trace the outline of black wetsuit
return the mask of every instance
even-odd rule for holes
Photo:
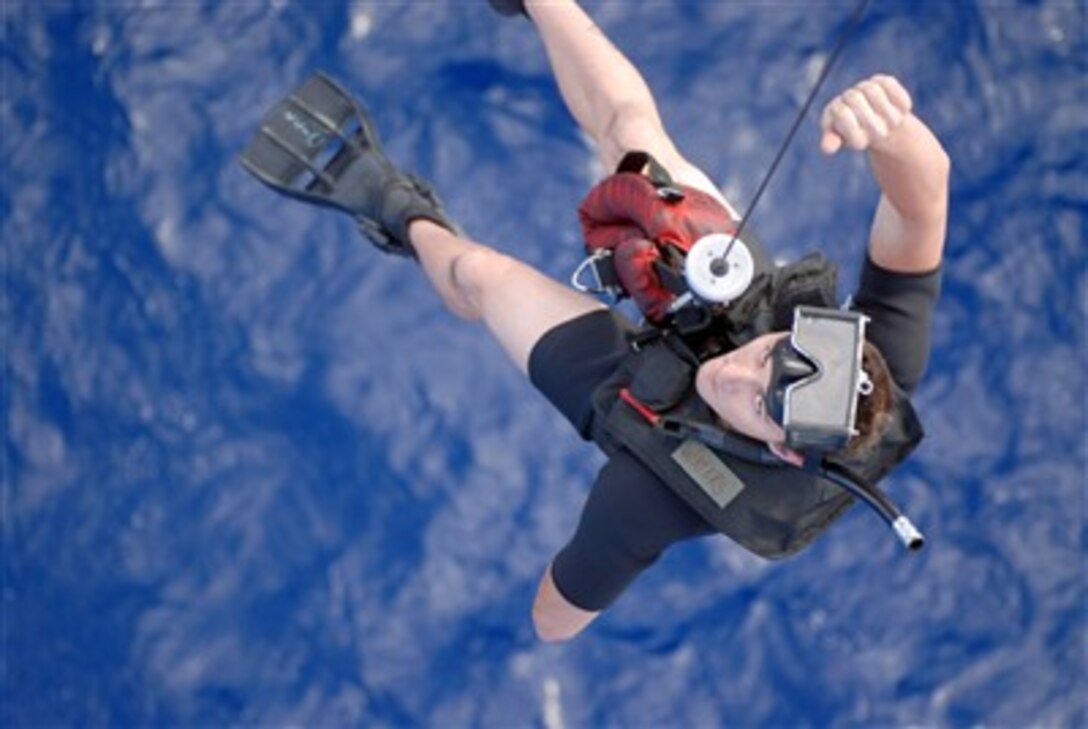
[[[718,533],[634,456],[621,450],[602,467],[585,505],[575,535],[553,560],[552,573],[559,592],[575,606],[594,611],[606,609],[636,576],[653,563],[669,545],[684,539]],[[600,311],[580,317],[548,331],[534,347],[528,367],[532,382],[586,439],[590,439],[593,413],[590,397],[596,386],[612,374],[627,352],[625,333],[634,326],[615,311]],[[908,394],[918,384],[928,359],[931,319],[940,288],[940,271],[915,275],[885,271],[866,259],[852,307],[871,317],[866,337],[881,350],[896,381]]]

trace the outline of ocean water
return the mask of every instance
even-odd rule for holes
[[[697,726],[778,727],[901,726],[1082,727],[1086,725],[1086,347],[1086,16],[1082,1],[874,2],[820,98],[878,70],[898,74],[953,157],[952,205],[944,284],[929,371],[916,399],[930,438],[886,485],[930,540],[923,553],[908,557],[873,516],[857,508],[811,550],[782,564],[764,564],[719,537],[675,547],[576,642],[554,647],[535,641],[528,615],[539,573],[571,533],[600,459],[522,379],[480,328],[449,318],[410,262],[379,256],[342,217],[281,200],[246,176],[234,160],[269,105],[316,69],[326,69],[367,102],[395,160],[435,181],[452,213],[472,235],[565,279],[580,257],[575,205],[601,172],[561,103],[531,24],[493,17],[483,1],[263,2],[6,0],[0,61],[3,403],[2,726]],[[604,0],[586,6],[646,75],[677,144],[745,207],[854,5],[847,3]],[[775,253],[786,258],[821,247],[853,281],[877,194],[862,155],[820,156],[814,119],[803,127],[752,221]]]

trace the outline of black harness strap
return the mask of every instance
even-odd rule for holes
[[[676,185],[671,175],[663,165],[649,153],[644,151],[629,151],[621,160],[617,167],[616,173],[642,173],[646,169],[646,175],[656,189],[659,196],[668,202],[677,202],[684,199],[685,195]]]

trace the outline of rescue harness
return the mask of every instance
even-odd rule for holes
[[[745,291],[728,302],[707,302],[691,295],[683,272],[689,256],[705,236],[733,234],[737,224],[724,206],[708,194],[673,182],[667,171],[646,152],[627,155],[616,172],[591,190],[579,208],[589,258],[582,268],[592,267],[599,288],[619,298],[630,296],[645,316],[647,325],[629,336],[630,352],[613,375],[595,389],[593,439],[608,455],[626,448],[714,527],[752,552],[774,560],[804,549],[859,497],[878,512],[911,550],[923,546],[922,536],[875,484],[915,449],[925,433],[905,393],[893,385],[893,407],[879,443],[863,455],[849,458],[839,454],[808,454],[803,469],[785,463],[761,443],[725,429],[694,388],[694,374],[702,362],[743,345],[764,333],[788,329],[798,306],[836,308],[836,269],[818,253],[776,269],[752,235],[745,243],[752,257],[752,275]]]

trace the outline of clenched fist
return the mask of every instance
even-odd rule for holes
[[[888,75],[878,74],[856,84],[840,94],[825,106],[821,119],[822,136],[820,150],[829,155],[838,152],[844,145],[854,150],[879,149],[911,113],[912,103],[910,95],[897,79]]]

